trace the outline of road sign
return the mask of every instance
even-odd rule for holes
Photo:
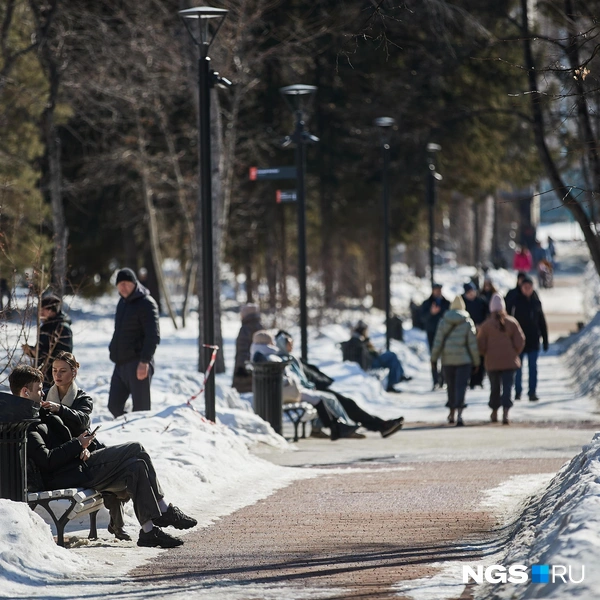
[[[282,203],[297,202],[297,194],[296,190],[277,190],[276,195],[276,203]]]
[[[251,181],[262,180],[295,179],[296,177],[296,166],[285,166],[283,167],[262,168],[250,167],[249,172],[249,178]]]

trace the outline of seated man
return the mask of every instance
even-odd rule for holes
[[[29,429],[27,441],[27,459],[37,468],[47,490],[75,487],[92,488],[102,492],[127,493],[133,502],[136,516],[141,525],[137,546],[171,548],[183,544],[182,540],[162,531],[161,527],[173,526],[178,529],[186,529],[196,526],[197,520],[187,516],[178,508],[166,503],[150,457],[139,443],[132,442],[110,447],[99,448],[90,452],[89,448],[96,436],[87,431],[74,438],[59,416],[44,409],[40,409],[39,417],[42,421]],[[10,373],[9,380],[11,393],[40,405],[43,397],[43,377],[42,372],[29,366],[19,365]]]
[[[304,386],[297,373],[293,357],[289,358],[293,360],[286,368],[284,379],[284,402],[294,402],[301,401],[306,402],[314,406],[325,427],[330,429],[330,439],[334,441],[342,437],[361,438],[366,437],[356,432],[359,426],[352,422],[337,399],[332,394],[325,392],[319,392],[309,387]],[[282,361],[279,350],[270,334],[266,330],[255,332],[253,339],[253,343],[250,351],[253,362],[259,362],[263,360],[273,360]]]
[[[395,353],[390,351],[386,351],[382,353],[378,353],[371,342],[368,335],[368,325],[361,320],[353,330],[352,338],[361,342],[368,352],[370,359],[370,368],[376,369],[383,368],[388,368],[388,377],[386,391],[393,393],[401,393],[401,390],[395,389],[395,385],[403,381],[408,381],[413,378],[405,376],[401,362]]]
[[[345,412],[352,420],[368,430],[379,432],[382,437],[388,437],[400,429],[404,421],[403,417],[387,420],[371,415],[359,407],[355,401],[336,392],[328,389],[333,381],[313,365],[302,364],[298,359],[291,355],[293,348],[293,337],[285,331],[280,330],[275,337],[276,344],[282,354],[289,357],[292,361],[290,366],[298,376],[303,387],[313,390],[320,390],[316,393],[333,395],[341,405]],[[320,429],[318,425],[313,425],[311,436],[318,433]]]

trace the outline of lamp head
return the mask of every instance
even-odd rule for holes
[[[396,119],[389,117],[379,117],[374,120],[373,124],[379,128],[380,132],[380,136],[382,145],[389,149],[389,144],[393,130],[396,129]]]
[[[441,151],[442,148],[441,145],[434,143],[428,143],[427,146],[427,151],[431,153],[437,152]]]
[[[308,108],[316,92],[317,88],[316,86],[301,84],[296,84],[280,88],[280,92],[283,96],[291,111],[295,113],[304,113]]]
[[[203,6],[178,11],[194,43],[198,46],[203,46],[207,49],[211,45],[222,25],[229,11],[225,9]]]

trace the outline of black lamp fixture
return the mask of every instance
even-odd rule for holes
[[[197,232],[201,232],[201,240],[196,240],[202,260],[202,297],[198,299],[203,312],[202,327],[199,338],[199,371],[207,372],[215,343],[214,322],[214,274],[211,161],[210,114],[210,89],[219,83],[230,85],[229,81],[221,77],[211,69],[208,51],[229,12],[225,9],[203,6],[179,11],[192,40],[199,49],[198,70],[198,90],[199,108],[198,112],[199,164],[199,193],[196,218]],[[216,417],[214,372],[210,372],[206,378],[204,394],[205,398],[205,415],[208,420],[215,421]]]
[[[390,218],[389,199],[389,173],[390,151],[390,143],[393,129],[396,123],[395,119],[391,117],[381,117],[374,120],[374,125],[379,128],[382,151],[383,166],[382,171],[382,189],[381,218],[383,229],[383,255],[384,275],[383,279],[384,285],[385,318],[386,330],[386,349],[390,350],[391,329],[391,293],[390,289],[391,271],[391,267],[389,241]]]
[[[314,85],[296,84],[280,88],[280,92],[284,98],[288,106],[295,116],[295,128],[293,134],[285,138],[283,145],[295,144],[296,158],[297,198],[298,220],[298,246],[299,268],[298,274],[300,295],[301,356],[304,361],[308,361],[308,349],[307,326],[308,325],[306,271],[307,264],[306,253],[306,201],[305,196],[306,144],[318,142],[318,138],[310,134],[305,128],[304,116],[311,104],[317,89]]]

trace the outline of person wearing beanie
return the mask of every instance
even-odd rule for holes
[[[109,346],[110,358],[115,365],[110,386],[108,408],[115,418],[125,413],[125,405],[129,397],[132,397],[133,411],[149,410],[151,406],[150,384],[154,371],[154,355],[157,347],[160,342],[159,315],[158,305],[149,292],[140,282],[132,269],[122,268],[117,274],[115,283],[120,296],[115,315],[115,330]]]
[[[526,276],[522,280],[519,291],[510,302],[506,302],[506,309],[508,314],[516,319],[524,333],[526,339],[525,346],[521,354],[521,365],[517,370],[515,378],[515,399],[520,401],[522,392],[522,367],[525,356],[527,357],[528,367],[528,395],[530,401],[539,401],[536,391],[538,375],[537,364],[540,348],[540,337],[542,340],[544,353],[548,351],[549,346],[547,325],[540,300],[534,289],[532,277]]]
[[[463,297],[466,309],[474,323],[477,331],[489,314],[489,303],[479,294],[477,286],[472,281],[465,284]],[[470,389],[474,389],[477,386],[483,388],[483,381],[485,374],[484,364],[480,364],[480,367],[472,373],[469,385]],[[480,362],[483,363],[482,357]]]
[[[44,390],[53,385],[52,374],[52,363],[57,355],[61,352],[73,352],[73,336],[71,328],[71,321],[61,310],[62,300],[54,294],[48,294],[42,297],[40,305],[40,319],[41,323],[38,338],[38,342],[34,347],[23,343],[22,347],[23,353],[35,360],[37,358],[35,366],[40,369],[44,376]]]
[[[441,358],[444,375],[447,385],[448,400],[446,405],[449,409],[448,422],[452,424],[455,420],[458,427],[463,425],[462,413],[465,406],[466,391],[473,368],[479,367],[480,357],[477,347],[475,326],[467,311],[462,296],[457,295],[440,322],[436,332],[431,355],[432,362]]]
[[[509,421],[508,417],[509,411],[512,406],[511,393],[516,370],[521,366],[520,355],[525,346],[525,336],[517,320],[507,314],[504,299],[497,293],[492,295],[489,308],[491,314],[480,327],[477,336],[477,341],[480,354],[484,357],[484,364],[489,376],[491,389],[490,393],[489,406],[492,410],[491,417],[492,422],[498,422],[498,410],[502,406],[503,410],[502,423],[508,425]]]
[[[241,328],[236,339],[236,350],[232,386],[240,393],[252,392],[252,375],[246,369],[246,363],[251,359],[250,348],[254,333],[264,329],[261,319],[258,304],[248,303],[240,307]]]
[[[421,305],[420,314],[420,319],[426,332],[430,351],[432,351],[434,340],[439,323],[445,313],[450,307],[450,303],[442,294],[442,285],[435,282],[432,286],[432,292],[429,298]],[[438,369],[437,361],[432,360],[431,364],[433,384],[433,389],[443,386],[443,372]]]

